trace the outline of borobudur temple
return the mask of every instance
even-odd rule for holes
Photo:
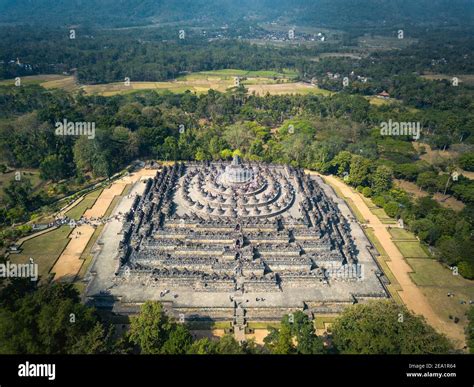
[[[162,167],[155,177],[136,183],[131,193],[117,206],[116,215],[122,215],[122,222],[107,224],[97,244],[87,292],[88,300],[100,308],[108,308],[117,313],[128,314],[137,312],[141,304],[148,300],[160,300],[168,310],[189,320],[228,320],[241,325],[249,321],[279,320],[283,314],[300,309],[313,314],[340,312],[345,306],[370,299],[387,297],[383,275],[373,257],[373,248],[347,206],[320,177],[290,166],[243,161],[237,156],[230,162],[191,162]]]

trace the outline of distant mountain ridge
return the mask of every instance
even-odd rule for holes
[[[46,24],[52,26],[79,24],[86,24],[98,26],[128,26],[181,21],[197,21],[203,23],[222,23],[235,21],[250,16],[253,20],[270,21],[282,16],[286,22],[333,27],[372,26],[397,25],[403,23],[411,23],[415,25],[426,23],[435,24],[472,25],[474,21],[474,0],[295,0],[291,1],[287,0],[0,0],[0,23]]]

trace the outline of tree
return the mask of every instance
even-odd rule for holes
[[[131,318],[130,331],[129,333],[130,341],[139,346],[142,354],[160,354],[163,346],[167,340],[173,327],[169,318],[166,314],[161,303],[158,302],[148,301],[141,306],[140,314]]]
[[[360,185],[365,186],[368,184],[370,169],[371,161],[361,156],[356,155],[351,158],[350,168],[349,181],[351,185],[356,186]]]
[[[305,354],[319,354],[324,353],[323,341],[316,335],[313,323],[303,311],[298,311],[292,314],[283,316],[279,329],[271,328],[268,336],[264,340],[265,346],[272,354],[290,354],[294,353]]]
[[[391,201],[387,203],[382,207],[388,216],[393,218],[397,216],[399,210],[399,206],[397,202]]]
[[[147,301],[141,308],[139,315],[132,317],[128,337],[131,342],[138,346],[142,354],[184,354],[189,351],[193,342],[192,336],[186,326],[181,324],[177,324],[172,318],[168,317],[161,303],[153,301]]]
[[[232,149],[240,149],[243,153],[247,152],[249,148],[252,141],[256,138],[249,127],[248,123],[237,123],[227,127],[224,133],[224,137],[225,141],[229,144]]]
[[[385,198],[382,196],[375,196],[372,198],[372,202],[378,207],[382,207],[381,208],[386,204]]]
[[[419,174],[417,178],[416,183],[420,188],[428,190],[430,192],[434,192],[437,190],[438,176],[435,172],[431,171],[427,171]]]
[[[368,198],[372,196],[373,194],[373,192],[371,188],[369,187],[365,187],[362,189],[362,193],[364,197],[368,197]],[[360,187],[362,187],[361,185]]]
[[[316,335],[313,322],[309,319],[307,315],[300,311],[294,313],[294,322],[291,326],[292,335],[296,338],[296,349],[297,353],[302,354],[320,354],[324,353],[324,349],[322,340],[318,337]]]
[[[68,164],[67,164],[62,156],[54,154],[46,156],[40,165],[40,175],[43,180],[51,180],[56,182],[65,178],[71,174],[68,172],[70,169]]]
[[[208,338],[202,338],[204,339],[197,340],[192,343],[188,349],[187,353],[190,354],[196,354],[200,355],[209,354],[217,354],[218,352],[218,342],[216,341],[211,340]]]
[[[444,235],[439,238],[436,244],[437,249],[436,250],[438,258],[444,262],[451,265],[455,264],[460,261],[461,256],[459,246],[459,242],[454,238],[450,236]]]
[[[471,262],[465,261],[461,261],[458,265],[458,271],[461,276],[465,278],[470,280],[474,279],[474,264],[471,260]]]
[[[470,153],[466,153],[462,155],[459,159],[459,166],[463,169],[467,171],[473,172],[474,170],[474,153],[472,152]]]
[[[294,353],[294,347],[292,341],[291,328],[286,324],[282,324],[279,330],[272,327],[268,336],[264,340],[265,344],[272,354],[289,354]]]
[[[439,237],[439,231],[435,224],[429,219],[423,218],[411,222],[410,227],[413,232],[423,241],[431,244],[435,242]]]
[[[466,328],[467,344],[469,348],[470,353],[474,355],[474,308],[472,305],[468,310],[467,314],[468,320],[468,324]]]
[[[352,154],[350,152],[346,151],[341,151],[341,152],[337,154],[335,158],[332,160],[332,164],[336,169],[336,174],[340,176],[345,172],[349,173],[352,158]]]
[[[217,353],[220,354],[243,354],[244,352],[242,348],[239,344],[235,339],[233,335],[229,334],[225,334],[227,335],[222,336],[219,340],[217,348]]]
[[[207,155],[206,154],[202,149],[198,149],[195,154],[195,157],[196,161],[203,161],[207,159]]]
[[[193,341],[193,338],[186,326],[179,324],[174,324],[168,338],[161,349],[161,353],[166,354],[185,354],[189,349]]]
[[[106,354],[110,353],[111,348],[111,330],[107,331],[105,327],[101,323],[97,322],[95,326],[88,332],[77,341],[72,347],[69,353],[72,354]]]
[[[348,308],[336,319],[331,328],[331,332],[334,345],[338,352],[342,354],[445,354],[453,350],[452,345],[446,337],[438,333],[421,318],[412,314],[404,307],[398,305],[392,301],[374,301],[364,304],[358,304]]]
[[[393,173],[392,169],[384,165],[379,165],[376,170],[372,176],[372,187],[375,193],[379,194],[390,190],[392,186],[392,177]]]
[[[32,204],[35,199],[33,193],[33,188],[31,183],[29,179],[22,178],[20,181],[11,181],[8,186],[4,188],[5,198],[6,203],[10,207],[20,207],[26,209],[32,208]]]
[[[98,353],[106,350],[107,332],[100,326],[94,310],[81,303],[77,290],[68,284],[54,284],[40,287],[37,291],[28,290],[17,295],[17,300],[12,304],[1,304],[0,309],[0,353],[7,354],[56,354],[79,353]]]
[[[167,136],[169,137],[166,137],[162,147],[162,151],[161,153],[165,160],[177,160],[178,156],[178,146],[176,138],[171,136]]]
[[[233,152],[229,149],[223,149],[220,154],[220,155],[223,160],[227,160],[232,158],[232,156]]]
[[[209,144],[208,150],[211,155],[213,160],[218,160],[221,158],[221,154],[225,149],[227,144],[226,143],[222,138],[217,136],[213,136],[210,141]]]

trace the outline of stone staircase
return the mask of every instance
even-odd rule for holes
[[[235,338],[239,343],[246,340],[245,336],[245,332],[246,322],[245,315],[246,313],[245,308],[243,308],[241,304],[241,300],[235,300],[234,321],[233,320],[234,334]]]
[[[234,302],[234,318],[233,322],[234,334],[235,339],[240,343],[246,340],[245,335],[246,321],[245,314],[246,316],[246,311],[243,305],[245,301],[244,296],[245,291],[244,288],[244,277],[241,275],[236,275],[236,287],[233,298]]]

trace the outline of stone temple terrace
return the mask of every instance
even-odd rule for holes
[[[163,167],[153,179],[137,182],[128,197],[124,198],[115,210],[124,220],[118,224],[107,224],[96,246],[94,262],[91,266],[86,296],[90,303],[119,314],[134,314],[147,299],[161,301],[170,312],[187,320],[231,321],[242,330],[248,321],[277,321],[285,314],[299,309],[313,315],[319,313],[338,313],[347,305],[368,300],[388,297],[384,284],[386,280],[373,257],[373,248],[347,206],[319,176],[306,174],[303,170],[288,166],[243,161],[235,156],[232,162],[187,162]]]

